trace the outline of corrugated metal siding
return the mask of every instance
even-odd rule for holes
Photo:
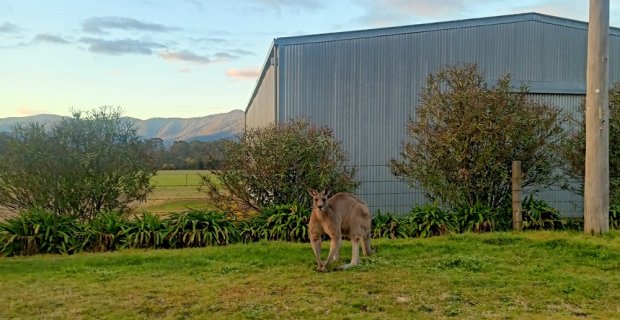
[[[276,119],[276,70],[275,66],[270,64],[265,71],[264,78],[257,84],[258,86],[256,94],[250,103],[247,109],[245,118],[246,124],[246,128],[260,127],[275,123]]]
[[[579,216],[583,215],[583,199],[581,194],[577,194],[567,190],[563,190],[557,187],[537,193],[537,197],[544,199],[552,206],[567,216]],[[535,101],[561,107],[563,113],[578,121],[583,119],[583,113],[579,106],[584,102],[585,95],[530,94],[529,98]],[[572,130],[576,129],[573,123],[567,123],[567,129]],[[580,184],[576,181],[569,181],[574,188],[578,188]],[[524,194],[528,194],[527,188]]]
[[[391,175],[385,163],[398,156],[406,137],[405,126],[408,117],[414,117],[421,89],[427,76],[442,67],[459,63],[477,63],[489,79],[496,79],[506,72],[511,73],[515,82],[529,84],[532,93],[550,93],[545,99],[572,111],[581,99],[576,93],[584,93],[587,32],[583,29],[535,21],[521,22],[364,38],[285,45],[280,48],[280,93],[279,122],[301,117],[332,128],[351,158],[351,163],[360,168],[359,178],[362,183],[359,192],[373,209],[395,212],[404,212],[412,205],[425,202],[422,190],[412,190]],[[612,81],[620,80],[619,60],[611,58],[610,63],[610,77]],[[619,37],[612,36],[610,57],[620,57]],[[555,202],[568,202],[569,195],[559,194],[549,199]]]

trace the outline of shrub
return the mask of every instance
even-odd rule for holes
[[[531,194],[523,201],[522,208],[522,217],[524,230],[530,229],[537,230],[547,230],[562,229],[563,225],[560,212],[556,209],[547,204],[544,200],[536,200]]]
[[[194,210],[188,212],[172,214],[168,220],[167,226],[169,230],[168,233],[168,239],[170,247],[174,248],[197,247],[201,247],[209,245],[227,245],[238,241],[240,236],[238,229],[233,220],[233,217],[229,214],[210,211],[202,211]]]
[[[6,221],[0,224],[0,245],[1,253],[6,256],[17,255],[30,255],[42,253],[56,253],[69,254],[83,250],[84,242],[82,236],[83,228],[79,221],[71,217],[58,215],[53,214],[41,209],[32,209],[21,213],[16,217],[10,218]]]
[[[617,205],[614,205],[610,206],[609,217],[610,229],[615,230],[620,230],[620,205],[615,204]]]
[[[340,144],[334,137],[332,131],[326,128],[316,128],[304,121],[294,121],[289,123],[261,128],[250,129],[237,141],[224,141],[221,146],[222,161],[219,170],[212,170],[210,175],[202,175],[201,188],[218,207],[233,212],[251,210],[259,211],[271,205],[298,203],[303,207],[310,207],[310,198],[306,191],[308,188],[321,189],[329,189],[334,192],[354,190],[358,185],[354,178],[356,170],[346,167],[347,157]]]
[[[511,163],[516,160],[521,161],[524,175],[523,187],[544,188],[560,181],[562,177],[554,172],[561,160],[556,147],[564,137],[563,120],[560,109],[528,99],[528,89],[524,87],[514,90],[509,74],[499,79],[494,87],[489,88],[484,76],[474,64],[444,69],[429,76],[421,95],[421,106],[416,110],[417,118],[408,122],[407,127],[409,138],[402,151],[400,160],[392,159],[389,164],[392,173],[414,187],[422,187],[430,198],[452,206],[466,205],[475,206],[477,201],[495,210],[511,200]]]
[[[610,88],[609,93],[609,200],[610,204],[620,203],[620,81]],[[579,115],[573,120],[573,124],[576,129],[563,143],[562,152],[567,164],[566,168],[568,174],[579,182],[577,187],[574,191],[579,194],[583,194],[583,187],[585,172],[585,102],[580,105]]]
[[[566,218],[562,219],[562,223],[563,227],[564,230],[583,231],[584,229],[584,221],[582,217],[578,218]]]
[[[145,212],[140,216],[136,216],[122,232],[127,236],[123,247],[142,248],[165,248],[167,245],[166,241],[169,231],[167,223],[158,216],[147,212]]]
[[[113,211],[109,211],[100,214],[87,223],[83,235],[86,247],[85,250],[99,252],[119,250],[126,242],[127,232],[130,223],[125,213]]]
[[[309,236],[308,226],[310,217],[310,211],[299,204],[295,203],[286,205],[275,205],[264,208],[258,215],[252,217],[246,222],[241,224],[241,233],[244,241],[256,241],[261,239],[270,240],[277,240],[299,242],[309,242]]]
[[[413,207],[409,213],[401,219],[403,229],[408,236],[415,237],[428,237],[440,235],[444,235],[448,233],[452,233],[458,231],[458,222],[455,216],[448,210],[441,209],[437,204],[428,204],[426,205]]]
[[[71,118],[64,118],[54,123],[47,125],[36,123],[20,123],[12,129],[12,138],[7,151],[0,154],[0,205],[17,210],[28,210],[34,208],[40,208],[55,214],[70,215],[86,221],[93,218],[99,213],[110,210],[117,211],[126,211],[131,202],[145,199],[146,195],[151,189],[149,181],[156,170],[151,166],[142,141],[135,128],[129,120],[122,118],[119,110],[107,107],[84,113],[76,111]]]
[[[454,212],[459,222],[460,230],[464,232],[471,232],[480,233],[493,231],[495,228],[495,217],[496,215],[490,207],[479,202],[477,202],[472,206],[460,206],[455,209]]]
[[[403,238],[407,237],[406,231],[401,228],[399,218],[390,213],[382,214],[379,210],[376,215],[372,219],[372,238],[381,238],[390,239]]]

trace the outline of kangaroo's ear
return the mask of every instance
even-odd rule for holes
[[[324,190],[323,192],[328,199],[332,194],[332,191],[330,190]]]
[[[309,194],[313,197],[316,196],[317,192],[315,189],[311,189],[311,188],[307,190]]]

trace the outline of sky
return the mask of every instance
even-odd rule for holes
[[[0,0],[0,118],[47,114],[70,115],[73,110],[88,111],[105,105],[120,107],[126,116],[142,119],[162,117],[191,118],[226,112],[236,109],[245,109],[270,46],[274,38],[301,35],[367,29],[529,12],[536,12],[584,21],[588,18],[588,0],[531,0],[509,1],[471,0],[177,0]],[[611,0],[610,25],[620,27],[620,0]]]

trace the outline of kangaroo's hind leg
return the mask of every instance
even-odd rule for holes
[[[363,238],[362,236],[362,251],[364,256],[368,256],[373,254],[375,252],[374,251],[371,246],[371,241],[370,234],[366,234]]]
[[[360,238],[362,237],[356,236],[352,237],[351,236],[352,248],[352,255],[351,262],[340,267],[340,269],[347,269],[353,266],[355,266],[359,264],[359,250]]]

